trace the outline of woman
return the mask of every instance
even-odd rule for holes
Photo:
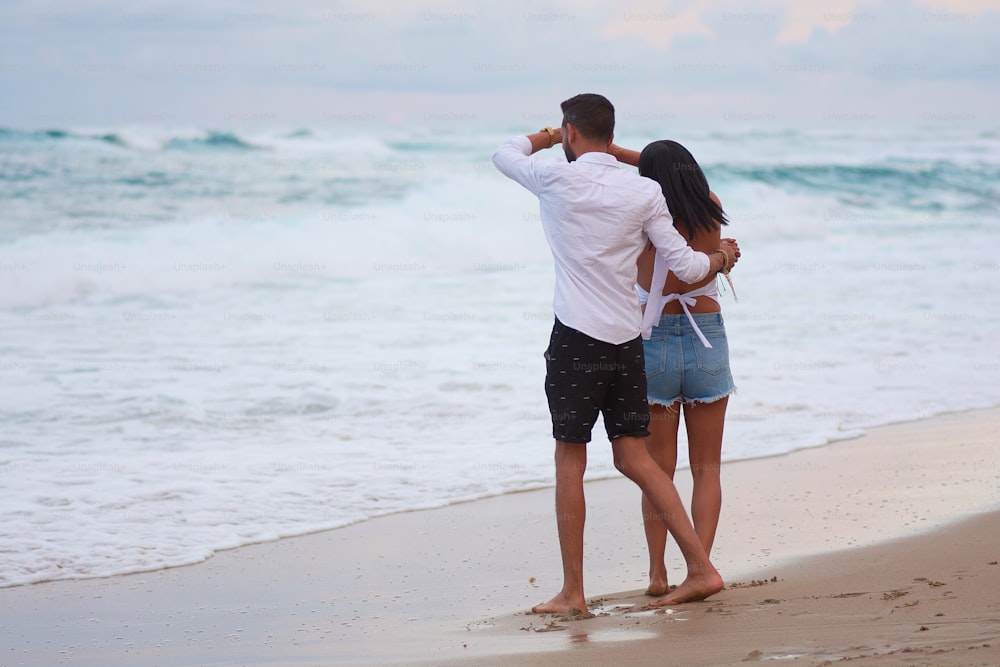
[[[690,511],[694,528],[705,550],[710,555],[719,520],[722,499],[720,472],[722,439],[728,397],[735,389],[729,365],[728,344],[719,302],[715,275],[695,284],[685,283],[669,272],[661,295],[648,296],[655,268],[655,250],[650,243],[638,260],[638,291],[648,310],[659,306],[659,321],[651,310],[643,322],[653,323],[649,340],[643,341],[650,408],[650,436],[646,444],[653,459],[673,478],[676,466],[679,422],[682,410],[688,437],[689,460],[693,479],[693,491]],[[676,227],[694,249],[708,253],[720,247],[721,226],[727,224],[726,215],[694,157],[678,142],[663,140],[651,143],[640,153],[613,145],[610,152],[620,161],[638,167],[640,174],[659,182]],[[667,530],[647,498],[643,497],[642,508],[650,559],[648,595],[659,596],[669,592],[664,556]]]

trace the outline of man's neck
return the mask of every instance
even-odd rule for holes
[[[585,144],[576,146],[576,153],[578,157],[588,153],[608,153],[608,146],[599,144]]]

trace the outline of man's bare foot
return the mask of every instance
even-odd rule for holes
[[[531,609],[532,613],[541,614],[547,614],[551,613],[560,614],[569,614],[573,613],[578,614],[589,612],[585,599],[581,597],[578,599],[569,599],[564,593],[560,593],[547,602],[536,605]]]
[[[724,583],[718,572],[712,571],[711,573],[697,574],[689,574],[685,580],[669,594],[663,598],[650,603],[651,607],[661,607],[703,600],[720,591],[724,588]]]

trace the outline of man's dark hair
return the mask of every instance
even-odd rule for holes
[[[563,124],[572,123],[584,137],[590,140],[611,141],[613,135],[615,122],[614,107],[608,99],[598,94],[587,93],[574,96],[562,102],[561,107],[563,114]]]

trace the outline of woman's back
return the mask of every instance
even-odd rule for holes
[[[693,237],[683,223],[675,218],[674,225],[693,249],[707,253],[719,248],[721,237],[721,225],[717,223],[714,231],[699,229]],[[652,244],[648,244],[637,261],[638,271],[637,283],[648,292],[652,277],[655,254]],[[714,282],[717,278],[714,274],[696,283],[685,283],[670,271],[663,289],[663,294],[683,294]],[[688,308],[693,313],[717,312],[721,311],[718,301],[706,296],[698,296],[694,305]],[[673,300],[665,305],[662,312],[666,314],[682,314],[683,310],[679,301]],[[721,208],[721,204],[715,194],[710,192],[711,199]]]

